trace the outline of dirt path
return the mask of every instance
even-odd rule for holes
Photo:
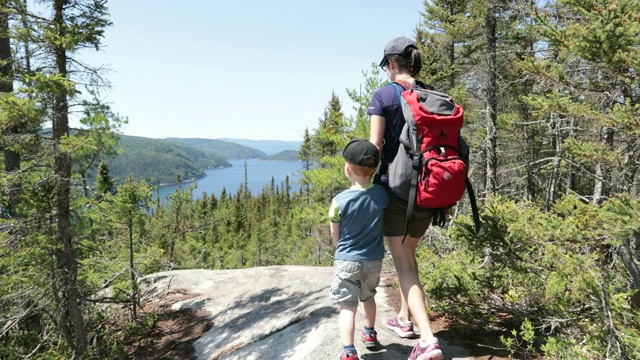
[[[507,360],[508,358],[505,353],[495,349],[500,346],[499,339],[495,338],[487,338],[485,334],[465,332],[466,333],[456,332],[449,329],[449,322],[443,315],[430,319],[432,330],[437,337],[444,340],[448,343],[467,349],[474,360]],[[399,311],[401,300],[398,288],[398,281],[395,271],[391,270],[383,272],[381,284],[387,295],[387,302],[389,306],[396,311]]]

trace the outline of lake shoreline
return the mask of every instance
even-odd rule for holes
[[[230,160],[231,167],[205,169],[205,177],[195,177],[180,183],[156,185],[158,190],[163,198],[181,188],[185,188],[193,184],[197,184],[197,189],[193,191],[193,198],[199,198],[204,191],[209,195],[213,194],[218,197],[223,188],[229,193],[235,193],[240,186],[244,184],[245,180],[245,169],[244,165],[246,162],[246,170],[249,188],[252,194],[258,194],[268,185],[273,181],[279,186],[285,181],[288,175],[292,187],[297,182],[300,176],[300,171],[303,167],[303,163],[299,161],[263,161],[260,159],[240,160]]]
[[[232,165],[228,165],[230,166],[222,166],[206,168],[205,168],[201,170],[205,171],[205,175],[200,177],[194,177],[187,180],[185,180],[179,183],[178,182],[168,183],[163,183],[156,185],[157,188],[172,186],[182,185],[187,183],[191,183],[196,181],[207,177],[206,171],[208,170],[212,170],[230,168],[234,166]]]

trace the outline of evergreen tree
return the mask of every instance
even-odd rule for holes
[[[114,220],[125,227],[126,233],[126,241],[128,252],[128,269],[130,284],[129,298],[131,306],[131,315],[133,320],[137,319],[137,311],[140,305],[140,293],[138,289],[138,273],[135,260],[135,255],[139,250],[142,241],[135,234],[144,234],[144,230],[136,232],[136,227],[140,227],[144,229],[147,220],[146,211],[148,210],[152,195],[151,189],[145,182],[134,183],[132,176],[129,176],[122,186],[118,187],[114,200]]]
[[[344,162],[338,154],[346,144],[348,136],[349,130],[346,125],[341,108],[341,104],[337,96],[333,93],[316,130],[311,138],[311,157],[315,165],[313,169],[303,172],[303,183],[310,183],[311,195],[311,201],[326,202],[338,193],[345,185],[346,181],[339,170],[343,165]]]
[[[75,83],[69,78],[69,65],[70,53],[85,46],[99,47],[104,28],[110,24],[107,19],[106,0],[76,1],[70,4],[65,0],[54,0],[52,4],[53,10],[52,26],[44,29],[44,41],[53,56],[55,69],[47,81],[53,82],[52,105],[51,109],[53,145],[53,169],[55,213],[54,220],[56,225],[55,242],[57,246],[55,254],[57,262],[53,281],[59,285],[55,298],[57,302],[58,320],[63,334],[68,344],[79,357],[87,352],[87,328],[80,305],[80,296],[77,280],[78,273],[77,250],[71,231],[71,191],[72,150],[66,146],[65,141],[69,136],[69,100],[75,93]]]
[[[99,102],[93,93],[94,97],[92,102],[85,101],[83,105],[84,107],[84,115],[79,121],[85,128],[77,129],[70,136],[69,141],[74,147],[73,160],[74,172],[79,174],[81,179],[85,197],[89,197],[88,184],[88,179],[91,175],[91,173],[102,160],[117,155],[116,146],[120,137],[118,133],[121,125],[126,122],[126,119],[122,119],[111,111],[110,107]]]
[[[113,192],[115,184],[115,179],[111,178],[109,174],[109,168],[105,161],[102,161],[99,166],[98,171],[98,175],[95,186],[96,188],[96,193],[94,197],[97,201],[101,201],[105,195]]]
[[[21,201],[14,202],[18,216],[15,227],[22,230],[16,235],[24,245],[32,243],[31,269],[11,269],[6,274],[27,277],[35,284],[37,278],[46,278],[48,283],[41,294],[25,292],[26,300],[36,317],[44,313],[49,314],[41,324],[46,331],[36,336],[37,340],[23,343],[27,348],[25,354],[37,349],[44,351],[51,347],[58,350],[61,357],[83,356],[87,353],[89,329],[85,318],[84,285],[79,279],[83,276],[79,263],[78,234],[84,234],[85,201],[76,192],[72,182],[74,142],[70,141],[69,106],[81,103],[77,81],[99,73],[96,69],[80,62],[74,57],[80,50],[90,48],[99,49],[104,28],[109,25],[104,1],[76,1],[54,0],[41,6],[27,9],[25,1],[7,1],[2,3],[2,14],[8,7],[16,17],[8,29],[15,29],[8,35],[17,42],[12,49],[18,53],[24,44],[24,54],[13,56],[12,68],[17,71],[11,81],[19,85],[18,93],[2,95],[3,128],[12,130],[1,140],[3,148],[18,155],[20,160],[11,162],[12,174],[3,179],[3,185],[13,191],[16,181],[20,182]],[[51,133],[41,136],[37,131],[46,120],[51,120]],[[47,335],[55,325],[58,337]],[[10,253],[10,257],[18,256],[19,251]],[[65,343],[55,343],[63,338]],[[30,165],[22,170],[22,164]],[[16,331],[15,336],[20,337],[21,333]],[[54,308],[46,308],[52,303]]]
[[[351,89],[347,89],[347,95],[354,104],[355,115],[351,117],[346,121],[347,125],[347,129],[353,129],[348,135],[349,138],[360,138],[369,139],[369,131],[370,125],[369,116],[367,113],[371,99],[376,90],[387,83],[388,79],[382,77],[380,73],[380,68],[375,64],[371,64],[371,71],[363,71],[364,81],[364,88],[361,87],[359,90]]]

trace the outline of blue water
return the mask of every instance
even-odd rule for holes
[[[276,186],[280,187],[288,174],[292,191],[297,191],[299,186],[299,180],[300,176],[299,172],[302,168],[303,162],[278,162],[262,161],[255,159],[250,160],[229,160],[234,167],[218,169],[210,169],[205,171],[206,176],[195,181],[197,187],[193,192],[193,199],[201,198],[203,191],[209,195],[213,194],[218,198],[223,188],[226,188],[227,193],[232,195],[236,193],[238,189],[244,181],[244,164],[246,161],[247,167],[248,186],[253,196],[259,195],[263,188],[270,184],[272,177],[274,178]],[[159,188],[158,191],[161,199],[165,199],[167,195],[174,193],[179,186],[185,188],[195,183],[193,181],[179,185],[165,186]]]

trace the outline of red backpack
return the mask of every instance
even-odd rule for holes
[[[430,89],[418,88],[405,81],[399,81],[391,84],[397,89],[406,123],[403,128],[399,139],[400,143],[399,149],[393,161],[389,164],[388,179],[390,189],[401,198],[408,201],[407,222],[408,227],[414,204],[423,208],[434,209],[433,223],[441,226],[445,225],[445,211],[455,205],[462,197],[466,188],[470,198],[476,230],[481,230],[474,191],[467,176],[468,171],[469,151],[467,144],[459,135],[464,121],[464,109],[454,102],[451,96]]]

